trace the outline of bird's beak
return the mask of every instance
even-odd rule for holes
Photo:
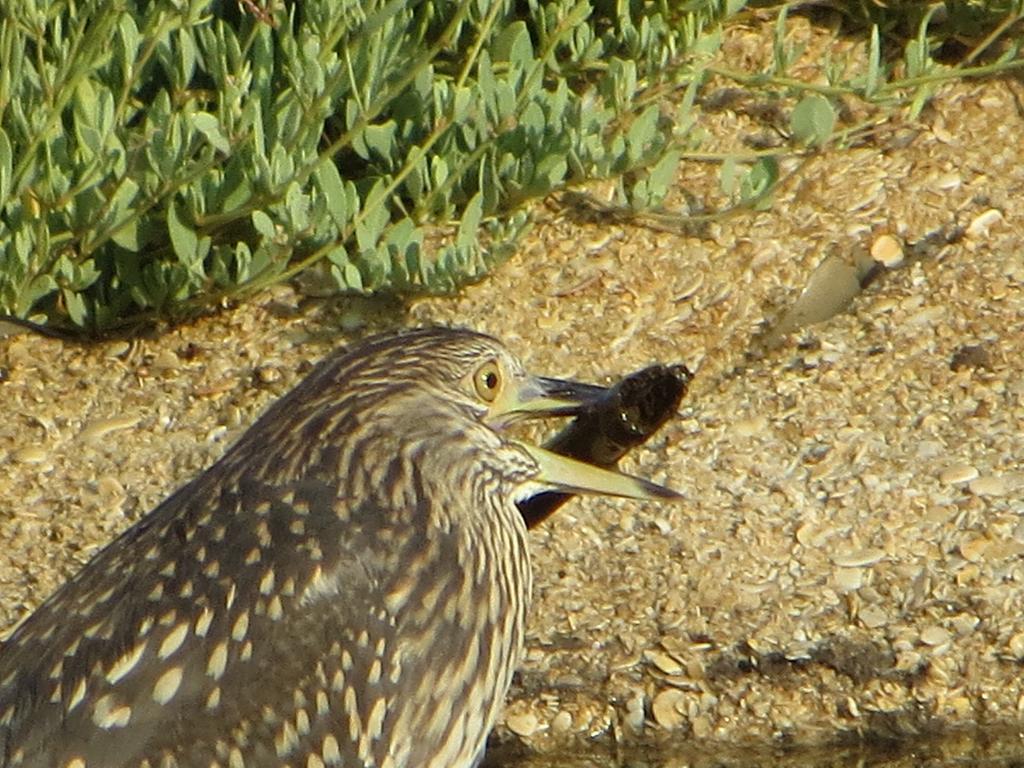
[[[510,387],[505,396],[505,402],[499,404],[498,420],[507,423],[525,418],[555,416],[572,416],[601,399],[609,390],[600,386],[552,378],[529,377],[517,388]]]
[[[681,495],[671,489],[637,477],[585,463],[519,440],[515,441],[538,463],[540,471],[535,480],[546,489],[570,493],[604,495],[650,500],[681,499]],[[529,377],[517,388],[509,388],[505,401],[499,404],[491,418],[492,423],[499,427],[521,418],[576,415],[597,401],[608,392],[604,387],[551,378]]]
[[[538,464],[540,471],[535,480],[551,490],[574,493],[615,496],[645,500],[680,500],[682,496],[674,490],[634,476],[594,466],[521,441],[516,441]]]

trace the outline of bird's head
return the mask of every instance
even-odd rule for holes
[[[508,436],[506,427],[524,419],[554,416],[571,416],[591,405],[607,391],[602,387],[531,375],[513,353],[495,338],[466,330],[431,328],[371,339],[355,355],[352,373],[366,382],[366,391],[378,387],[384,401],[405,429],[415,429],[422,436],[459,428],[468,431],[467,450],[485,450],[495,437],[525,453],[533,466],[526,494],[546,490],[647,499],[679,498],[676,492],[637,477],[587,464]]]

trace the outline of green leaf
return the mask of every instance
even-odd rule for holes
[[[483,213],[483,201],[481,195],[478,191],[470,200],[466,206],[456,236],[456,248],[464,248],[474,245],[477,240],[477,233]]]
[[[134,213],[132,206],[139,192],[139,185],[131,177],[123,177],[114,194],[109,201],[110,217],[113,224],[117,224]]]
[[[336,278],[340,285],[357,292],[363,292],[364,286],[361,273],[355,265],[348,261],[336,274]],[[339,268],[335,267],[332,272]]]
[[[880,45],[879,30],[877,25],[872,25],[869,47],[869,53],[866,78],[864,89],[864,97],[871,100],[877,92],[878,88],[878,84],[881,78],[880,51]]]
[[[708,59],[717,54],[721,47],[723,39],[722,34],[722,27],[718,26],[709,31],[705,30],[704,34],[699,36],[692,46],[693,54],[703,59]]]
[[[483,102],[491,120],[498,120],[497,108],[496,81],[490,57],[486,50],[482,50],[477,61],[477,87],[481,101]]]
[[[544,133],[546,125],[546,121],[544,112],[540,106],[535,102],[531,102],[523,112],[520,121],[520,126],[523,127],[535,146],[540,144],[540,140]]]
[[[264,238],[268,240],[274,240],[277,235],[277,231],[273,221],[264,211],[256,210],[251,213],[251,219],[254,227],[259,234]]]
[[[79,327],[85,326],[88,319],[88,312],[85,300],[82,295],[70,289],[66,288],[61,290],[61,293],[64,305],[72,322]]]
[[[722,190],[722,194],[731,198],[735,193],[736,189],[736,155],[728,155],[722,162],[722,166],[718,174],[718,185]]]
[[[222,196],[219,207],[222,212],[234,212],[246,205],[253,198],[253,189],[252,182],[240,157],[236,154],[228,163],[224,173],[219,191]]]
[[[10,141],[1,126],[0,128],[0,207],[5,202],[8,196],[12,191],[12,149]]]
[[[524,21],[517,20],[505,27],[491,45],[490,52],[494,62],[508,62],[522,69],[528,68],[533,62],[533,47],[529,31]]]
[[[75,90],[74,105],[74,126],[79,150],[82,154],[83,159],[87,161],[102,153],[102,136],[99,129],[101,108],[97,92],[90,80],[82,79]]]
[[[904,56],[907,67],[907,78],[915,78],[925,75],[932,69],[933,63],[931,56],[931,44],[928,31],[931,19],[939,9],[938,5],[929,8],[920,21],[917,35],[907,43]]]
[[[657,204],[661,202],[675,182],[676,172],[682,155],[677,149],[668,152],[650,169],[648,180],[649,189],[652,199],[652,204]]]
[[[134,19],[130,14],[122,14],[118,21],[118,43],[119,41],[118,52],[121,58],[121,65],[125,73],[131,72],[134,66],[140,41],[139,31]]]
[[[38,274],[30,281],[28,287],[22,292],[20,304],[15,308],[15,313],[20,316],[25,316],[38,301],[56,292],[59,287],[53,276],[49,274]]]
[[[378,159],[390,160],[395,150],[395,136],[397,125],[393,120],[381,125],[369,125],[353,143],[353,148],[365,159],[371,159],[374,153]]]
[[[793,58],[792,52],[785,43],[788,14],[788,6],[783,5],[780,10],[774,27],[773,42],[773,74],[782,75],[786,73]]]
[[[530,190],[538,195],[543,195],[555,188],[563,181],[568,169],[568,165],[564,153],[555,153],[547,154],[537,165],[534,175],[534,187]]]
[[[333,161],[329,158],[324,158],[319,163],[314,174],[314,180],[317,187],[323,195],[326,202],[328,212],[336,228],[340,231],[347,226],[349,218],[349,212],[344,184]]]
[[[235,277],[236,282],[241,283],[247,282],[255,276],[252,271],[252,266],[253,258],[252,253],[247,243],[241,241],[236,244],[234,251]]]
[[[836,119],[836,113],[831,104],[824,96],[812,94],[803,98],[793,110],[790,120],[793,137],[802,144],[822,146],[831,138]]]
[[[219,122],[215,116],[206,112],[196,112],[191,118],[193,126],[202,133],[213,147],[224,154],[229,154],[231,148],[228,140],[221,130]]]
[[[190,29],[184,28],[177,33],[177,45],[174,50],[178,53],[176,73],[178,78],[177,85],[182,88],[186,88],[194,77],[197,58],[197,52],[194,40]]]
[[[309,212],[310,208],[308,196],[304,194],[297,182],[292,182],[288,187],[285,197],[285,202],[289,215],[291,227],[293,231],[301,231],[309,227]]]
[[[647,108],[635,119],[630,127],[626,137],[627,143],[628,158],[630,163],[635,163],[642,158],[657,135],[657,122],[660,112],[657,105],[652,104]]]
[[[378,180],[366,196],[367,206],[363,215],[356,226],[356,236],[360,254],[367,254],[375,251],[378,240],[385,227],[390,219],[390,214],[385,201],[381,193],[385,185],[384,180]]]
[[[449,173],[448,165],[444,158],[440,156],[436,156],[432,158],[432,173],[434,185],[439,186],[443,185],[447,180]]]
[[[168,207],[167,220],[168,231],[174,253],[185,264],[191,263],[196,259],[199,249],[199,239],[195,233],[181,221],[176,204],[172,202]]]
[[[83,291],[93,284],[100,274],[91,258],[81,262],[76,262],[71,260],[68,255],[62,254],[56,261],[55,270],[58,277],[58,284],[73,291]]]
[[[741,186],[741,202],[758,210],[765,210],[769,204],[769,197],[778,179],[779,172],[777,160],[773,157],[763,157],[754,163]]]
[[[122,248],[132,251],[139,251],[142,246],[142,241],[140,233],[140,223],[138,218],[132,218],[118,225],[111,235],[112,241]]]

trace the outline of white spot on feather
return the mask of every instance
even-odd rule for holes
[[[183,672],[182,667],[172,667],[165,672],[157,681],[153,689],[152,697],[155,702],[159,704],[165,704],[171,700],[177,692],[181,683]]]

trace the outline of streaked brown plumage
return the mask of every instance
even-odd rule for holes
[[[503,346],[491,338],[466,331],[432,329],[376,338],[349,352],[332,356],[269,410],[214,466],[174,494],[101,552],[18,628],[0,651],[0,765],[53,768],[319,765],[459,768],[477,763],[519,657],[531,583],[525,527],[515,502],[548,488],[655,498],[672,493],[640,480],[589,467],[508,438],[500,430],[508,421],[530,413],[571,412],[595,390],[528,376]]]

